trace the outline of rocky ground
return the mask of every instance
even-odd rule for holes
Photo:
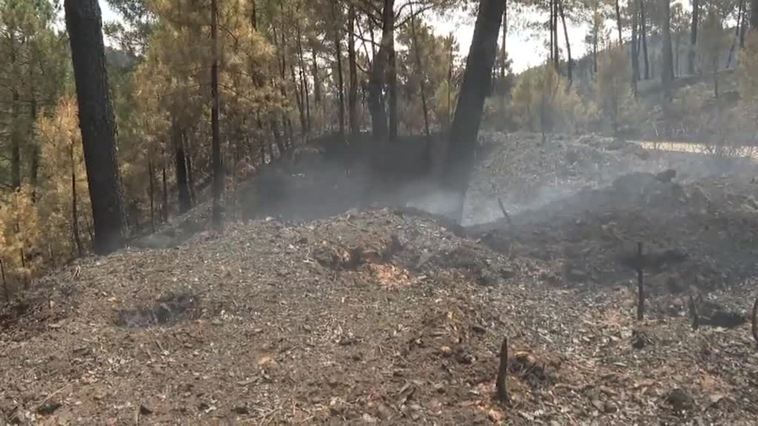
[[[645,164],[658,155],[622,143],[618,149],[596,139],[563,140],[530,156],[548,163],[532,166],[523,158],[488,157],[492,164],[519,163],[520,172],[491,172],[492,180],[509,183],[511,191],[498,188],[511,211],[507,220],[465,229],[411,209],[356,211],[305,223],[289,223],[271,219],[230,224],[222,236],[201,232],[170,244],[146,244],[107,257],[83,259],[35,283],[32,292],[0,310],[0,422],[58,424],[211,423],[307,423],[462,424],[481,423],[538,424],[753,424],[758,415],[758,351],[747,320],[755,296],[756,208],[750,168],[708,171],[701,167],[679,167],[675,176],[642,172],[621,177],[610,172],[633,163],[657,173],[674,163]],[[536,188],[549,181],[572,182],[577,190],[549,200],[532,201],[520,182],[534,182]],[[509,349],[508,402],[498,402],[493,396],[501,343],[507,336]],[[645,320],[637,321],[636,267],[642,265],[649,291]],[[610,164],[607,179],[574,164],[596,154],[599,164]],[[633,256],[637,242],[644,242],[644,262]],[[576,161],[567,146],[587,146]],[[475,178],[474,192],[487,187]],[[682,156],[675,164],[696,164]]]

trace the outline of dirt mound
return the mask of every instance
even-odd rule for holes
[[[609,186],[619,177],[633,173],[658,173],[673,169],[677,171],[678,182],[689,183],[699,179],[754,168],[754,164],[746,164],[744,160],[688,153],[678,153],[644,149],[641,143],[632,142],[594,135],[573,136],[563,135],[551,135],[543,142],[541,135],[528,133],[515,133],[511,134],[491,133],[481,137],[480,160],[471,179],[464,214],[464,224],[471,225],[492,222],[502,217],[500,202],[510,215],[538,209],[551,202],[569,197],[584,189],[599,189]],[[639,182],[630,182],[637,187]]]
[[[634,279],[637,267],[642,266],[646,273],[653,292],[676,293],[688,291],[692,288],[707,291],[739,284],[758,274],[758,266],[752,261],[758,253],[758,247],[755,243],[758,232],[758,208],[753,197],[739,186],[750,186],[748,177],[725,178],[720,181],[710,179],[682,185],[674,181],[673,170],[660,174],[634,173],[617,178],[609,187],[601,189],[586,189],[571,197],[550,203],[539,209],[514,216],[511,221],[472,228],[473,233],[483,235],[489,246],[503,252],[513,252],[542,259],[553,264],[552,269],[562,271],[562,281],[572,285],[581,284],[619,285]],[[639,242],[643,244],[644,264],[635,261]]]
[[[231,421],[258,423],[420,423],[464,424],[507,421],[514,424],[587,422],[622,423],[659,421],[739,423],[754,418],[758,396],[752,357],[754,346],[746,325],[727,330],[703,328],[694,333],[687,318],[658,317],[651,323],[633,323],[633,293],[607,290],[594,293],[555,288],[548,282],[553,262],[493,251],[474,240],[461,238],[423,215],[385,210],[346,215],[296,226],[271,220],[230,226],[222,237],[202,233],[173,249],[124,251],[105,258],[88,258],[41,281],[0,332],[0,417],[6,422],[83,423],[186,422],[208,424]],[[512,347],[508,381],[512,405],[502,406],[493,399],[500,343],[507,335]],[[114,320],[124,311],[146,320],[130,328]],[[744,301],[722,293],[718,300],[723,306]],[[632,347],[633,336],[647,335],[643,350]],[[686,408],[671,396],[676,388],[686,395]]]

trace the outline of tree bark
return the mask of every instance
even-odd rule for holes
[[[431,137],[428,108],[427,97],[426,95],[425,74],[422,62],[422,54],[420,50],[421,48],[418,42],[416,27],[416,21],[412,6],[411,7],[410,11],[411,15],[411,19],[410,23],[411,27],[411,33],[415,59],[419,81],[419,87],[422,103],[422,107],[424,119],[425,133],[427,138]]]
[[[758,0],[751,0],[751,8],[750,25],[750,29],[753,30],[758,30]]]
[[[344,89],[343,67],[342,52],[342,35],[340,29],[342,24],[336,23],[334,33],[335,52],[337,68],[338,98],[338,113],[339,133],[340,137],[344,139],[345,133],[345,112]],[[333,14],[335,21],[339,22],[337,14],[334,13],[336,2],[333,5]]]
[[[387,121],[387,112],[385,107],[384,94],[384,88],[387,75],[387,70],[390,65],[390,58],[394,43],[394,31],[393,27],[394,15],[394,0],[384,0],[382,37],[379,50],[374,56],[368,88],[369,90],[369,108],[372,120],[372,130],[374,138],[378,141],[386,141],[390,136],[390,131]]]
[[[148,153],[148,169],[149,185],[148,192],[150,211],[150,215],[151,229],[154,233],[156,229],[155,222],[155,176],[154,167],[152,157]]]
[[[473,166],[474,154],[486,96],[491,84],[492,71],[496,55],[498,37],[505,3],[501,0],[480,0],[479,9],[460,93],[448,141],[449,152],[443,156],[448,166],[445,179],[448,187],[456,192],[457,199],[451,213],[460,221],[462,217],[465,194],[471,169]]]
[[[166,163],[166,158],[165,149],[162,152],[162,184],[161,213],[163,222],[168,222],[168,191]]]
[[[745,3],[745,0],[740,0],[738,4],[738,10],[737,25],[736,25],[734,38],[730,47],[725,68],[728,69],[731,65],[734,54],[735,49],[738,42],[740,38],[741,29],[743,24],[743,19]]]
[[[389,96],[389,141],[397,141],[398,115],[397,71],[397,54],[395,51],[395,0],[385,0],[386,6],[384,10],[384,26],[389,28],[389,49],[387,59],[387,92]]]
[[[32,148],[30,170],[30,177],[31,195],[32,203],[36,203],[37,199],[37,191],[39,183],[40,146],[36,140],[32,140]],[[36,126],[37,114],[37,100],[33,90],[31,91],[30,116],[32,126]]]
[[[697,34],[699,19],[699,0],[692,0],[692,10],[691,17],[692,15],[690,34],[690,42],[688,54],[688,72],[691,76],[695,74],[696,47],[697,39]]]
[[[296,39],[299,65],[299,73],[302,90],[302,97],[305,108],[305,136],[309,135],[311,130],[311,120],[310,97],[310,88],[306,76],[306,69],[304,53],[302,46],[302,33],[299,25],[296,25],[296,31],[297,35]]]
[[[644,0],[639,0],[640,8],[641,33],[642,41],[643,56],[644,70],[644,76],[645,80],[650,79],[650,71],[648,50],[647,43],[647,28],[646,17],[645,13]]]
[[[321,87],[321,83],[319,74],[319,70],[315,48],[311,50],[312,58],[312,73],[313,77],[314,99],[314,106],[317,111],[322,99]]]
[[[19,123],[20,107],[20,97],[17,86],[14,84],[12,88],[10,122],[11,168],[11,187],[14,191],[18,191],[21,186],[21,158],[20,153],[21,139],[21,135]],[[17,69],[17,58],[15,33],[13,29],[9,27],[10,41],[9,40],[10,48],[9,56],[11,70]]]
[[[502,20],[501,36],[500,55],[500,76],[501,82],[505,80],[507,73],[507,52],[506,45],[508,28],[507,11],[507,0],[504,0],[505,4],[504,9]]]
[[[745,39],[745,35],[747,31],[747,9],[746,0],[742,0],[743,4],[743,9],[741,17],[740,34],[740,48],[744,48]]]
[[[217,0],[211,0],[212,65],[211,68],[211,88],[212,104],[211,111],[212,143],[213,191],[212,222],[215,229],[220,230],[223,225],[223,214],[221,200],[224,190],[224,176],[221,157],[219,111],[220,107],[219,97],[219,69],[218,46],[218,7]]]
[[[351,136],[356,137],[360,134],[360,129],[357,104],[358,86],[357,63],[355,43],[355,8],[353,4],[349,5],[348,18],[349,23],[348,42],[349,80],[348,99],[348,112]]]
[[[663,21],[662,28],[663,38],[662,57],[661,78],[663,89],[663,93],[665,101],[670,101],[672,97],[673,56],[672,52],[670,24],[671,19],[670,0],[661,0],[663,8]]]
[[[567,89],[569,89],[573,82],[573,67],[572,60],[571,47],[568,33],[563,4],[563,0],[556,0],[558,5],[558,9],[560,17],[562,24],[565,41],[566,45],[567,55],[567,77],[569,83]]]
[[[632,31],[632,37],[630,45],[631,55],[632,78],[631,85],[634,97],[637,98],[638,94],[639,67],[638,42],[639,37],[638,28],[638,19],[639,17],[636,11],[631,12],[632,20],[631,27]]]
[[[176,178],[179,213],[182,214],[188,211],[191,207],[191,195],[188,181],[186,151],[183,143],[182,132],[178,125],[175,121],[172,126],[172,138],[174,146],[175,158],[175,178]]]
[[[622,46],[623,42],[622,33],[622,25],[620,7],[619,0],[615,0],[615,11],[617,24],[618,38],[619,42],[619,46]]]
[[[99,254],[107,254],[122,247],[124,236],[124,218],[122,196],[116,150],[116,129],[114,115],[110,98],[102,29],[101,11],[97,0],[64,0],[66,25],[69,35],[79,109],[79,117],[94,223],[94,251]]]
[[[74,147],[72,142],[69,147],[69,158],[71,169],[71,178],[72,208],[71,212],[72,216],[72,235],[76,249],[76,253],[79,257],[83,257],[83,247],[80,235],[78,216],[78,194],[76,186],[76,167],[74,155]]]
[[[11,179],[11,186],[14,191],[18,191],[21,186],[21,133],[19,123],[19,110],[20,98],[17,90],[14,86],[11,102]]]

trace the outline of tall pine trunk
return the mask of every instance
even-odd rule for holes
[[[394,0],[384,0],[382,27],[382,36],[379,49],[373,57],[373,62],[369,82],[369,97],[368,101],[372,122],[372,130],[374,138],[379,141],[385,141],[389,139],[390,135],[390,131],[387,120],[387,111],[385,106],[384,87],[386,82],[387,70],[390,65],[390,57],[394,42]]]
[[[338,99],[338,116],[339,132],[340,138],[344,139],[345,133],[345,116],[344,81],[342,44],[342,36],[339,25],[335,25],[334,34],[335,52],[337,69]],[[339,22],[337,14],[335,11],[336,5],[333,4],[333,16],[335,20]]]
[[[665,101],[670,101],[672,97],[673,63],[671,32],[670,28],[671,22],[671,15],[670,0],[661,0],[663,8],[663,21],[662,28],[663,38],[662,57],[661,78],[663,89],[663,93]]]
[[[563,4],[563,0],[556,0],[558,5],[558,9],[560,17],[562,24],[565,41],[566,45],[567,57],[567,78],[569,83],[567,89],[570,88],[573,82],[573,69],[571,49],[570,41],[566,22]]]
[[[491,86],[492,70],[494,65],[497,49],[497,42],[505,3],[501,0],[480,0],[478,13],[473,37],[467,61],[457,105],[447,144],[448,150],[443,157],[447,165],[445,176],[446,186],[455,192],[457,198],[448,213],[458,220],[462,220],[463,206],[470,173],[473,166],[474,154],[486,96]]]
[[[120,180],[116,151],[116,133],[115,120],[110,97],[102,29],[101,11],[97,0],[64,0],[66,25],[70,42],[79,110],[79,116],[94,224],[94,251],[99,254],[107,254],[122,247],[124,239],[124,218]]]
[[[74,147],[72,142],[69,146],[69,158],[71,169],[71,178],[70,185],[71,183],[72,206],[71,214],[72,226],[72,236],[76,249],[76,253],[79,257],[83,256],[83,247],[80,235],[78,212],[78,194],[76,184],[77,177],[76,174],[76,165],[74,155]]]
[[[745,0],[739,0],[738,7],[737,26],[736,24],[734,38],[729,51],[727,60],[725,68],[730,68],[734,54],[735,49],[740,37],[741,30],[744,23],[743,17],[744,17]]]
[[[411,5],[410,14],[411,12],[411,33],[414,53],[415,53],[414,57],[416,65],[419,81],[419,87],[422,103],[422,108],[424,121],[425,135],[429,138],[431,134],[429,118],[427,97],[426,93],[425,74],[422,62],[422,56],[421,47],[418,42],[416,27],[416,19]]]
[[[638,23],[639,17],[636,11],[632,11],[631,16],[632,17],[631,28],[632,32],[631,37],[630,50],[632,74],[631,85],[633,94],[635,98],[638,96],[639,66],[639,50],[638,38],[639,40]]]
[[[152,157],[148,153],[148,171],[149,185],[148,192],[150,211],[150,216],[151,228],[152,232],[156,232],[155,209],[155,175],[153,162]]]
[[[218,9],[217,0],[211,0],[212,65],[211,68],[211,87],[212,105],[211,109],[212,143],[213,189],[212,187],[213,196],[212,217],[213,226],[218,230],[222,228],[223,224],[223,215],[221,201],[224,189],[224,176],[221,157],[220,136],[219,110],[220,106],[219,97],[219,79],[218,36]]]
[[[688,73],[691,75],[695,74],[696,47],[697,39],[697,34],[699,19],[699,0],[692,0],[692,15],[690,33],[690,41],[688,55]]]
[[[299,25],[296,25],[296,44],[298,56],[299,72],[302,94],[301,94],[305,109],[305,135],[309,135],[311,130],[311,120],[310,97],[310,88],[306,76],[306,71],[305,58],[302,43],[302,33]]]
[[[648,49],[647,42],[647,20],[645,12],[644,0],[639,0],[640,10],[641,33],[642,43],[643,56],[644,70],[644,79],[650,79],[650,69]]]
[[[389,141],[396,141],[398,134],[398,94],[396,52],[395,48],[394,35],[395,20],[394,5],[395,0],[385,0],[386,6],[384,12],[384,26],[389,34],[388,38],[389,44],[387,62],[388,71],[387,82],[388,99],[389,103],[388,107],[389,111]]]
[[[348,104],[348,114],[350,125],[351,136],[356,137],[360,134],[360,129],[358,113],[358,86],[357,63],[355,41],[355,8],[352,4],[349,6],[348,17],[349,24],[348,33],[348,51],[349,73]]]
[[[165,148],[162,152],[162,168],[161,175],[162,183],[161,206],[161,214],[163,223],[168,221],[169,211],[167,173],[167,162]]]
[[[751,0],[751,8],[750,25],[750,29],[753,30],[758,30],[758,0]]]
[[[11,188],[16,191],[20,189],[21,185],[21,159],[20,150],[21,144],[20,117],[20,97],[17,86],[15,84],[12,88],[10,122],[11,168]],[[9,28],[10,40],[10,53],[9,51],[10,67],[13,69],[17,67],[18,57],[16,50],[15,35],[13,28]]]
[[[40,147],[36,140],[32,140],[32,148],[30,170],[30,184],[32,192],[31,197],[33,203],[36,203],[39,183]],[[36,125],[37,115],[37,100],[33,89],[31,90],[30,113],[30,117],[32,125],[32,131]],[[33,137],[33,130],[32,135]]]
[[[615,10],[617,26],[619,47],[623,44],[622,31],[622,25],[620,7],[619,0],[615,0]]]
[[[179,214],[183,214],[191,208],[191,193],[189,187],[187,168],[187,156],[183,141],[182,131],[178,124],[174,120],[171,131],[175,155],[175,178],[176,178]]]

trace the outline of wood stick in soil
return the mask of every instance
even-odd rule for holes
[[[693,330],[697,330],[699,328],[700,322],[696,304],[695,300],[691,294],[689,300],[688,306],[692,322],[692,326]]]
[[[6,278],[5,272],[4,265],[3,261],[0,258],[0,279],[2,279],[2,283],[3,287],[4,295],[6,302],[10,302],[10,292]]]
[[[511,226],[513,225],[511,218],[507,211],[501,198],[497,198],[498,204],[501,211],[504,217],[507,221],[510,227]]]
[[[499,358],[499,365],[496,382],[496,391],[497,399],[502,402],[506,402],[509,401],[509,397],[507,387],[507,378],[508,356],[508,338],[506,337],[503,341],[501,346]]]
[[[642,263],[643,259],[643,245],[640,241],[638,244],[638,264],[637,269],[638,291],[637,319],[641,322],[644,318],[644,303],[645,299],[644,288],[644,282],[643,267]]]
[[[752,332],[753,336],[756,341],[756,344],[758,344],[758,299],[756,299],[756,300],[753,307],[752,314]]]

